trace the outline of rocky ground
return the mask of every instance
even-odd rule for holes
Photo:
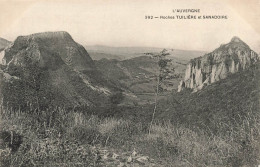
[[[107,149],[101,149],[96,147],[92,147],[92,149],[95,154],[95,156],[101,166],[112,167],[116,166],[121,167],[138,167],[140,166],[154,167],[152,166],[156,167],[163,166],[154,162],[154,160],[147,156],[140,154],[134,150],[131,152],[116,153],[116,151]]]

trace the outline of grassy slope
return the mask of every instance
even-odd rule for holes
[[[141,56],[130,59],[121,61],[116,60],[112,60],[102,59],[94,62],[101,72],[109,79],[120,83],[133,92],[138,93],[153,93],[155,88],[154,88],[156,84],[156,80],[155,76],[157,75],[158,71],[158,66],[156,60],[152,59],[147,56]],[[185,71],[185,61],[180,60],[176,59],[172,59],[171,65],[170,66],[175,68],[175,73],[178,75],[183,76]],[[177,86],[181,78],[181,77],[171,80],[173,88],[177,88]]]
[[[226,152],[222,155],[224,166],[228,165],[239,166],[243,164],[249,165],[251,163],[255,164],[259,163],[259,152],[260,138],[259,134],[260,116],[260,107],[259,103],[260,91],[260,78],[259,73],[260,71],[259,64],[249,69],[229,76],[228,78],[215,83],[195,93],[191,93],[191,91],[187,90],[180,93],[174,93],[165,100],[161,100],[159,103],[157,112],[155,116],[159,122],[169,121],[176,127],[180,126],[183,128],[187,128],[197,135],[197,134],[202,132],[208,134],[205,136],[210,136],[207,142],[209,145],[216,138],[220,139]],[[153,106],[147,106],[147,108],[140,108],[134,114],[127,110],[121,113],[125,117],[140,120],[138,121],[150,123]],[[223,151],[220,145],[216,146],[216,150]],[[231,154],[229,154],[229,149],[235,151]],[[170,135],[167,133],[161,135],[165,136]],[[141,118],[145,116],[146,120]],[[220,162],[219,158],[216,162]],[[235,164],[236,160],[239,164]],[[181,142],[177,140],[176,143]]]
[[[1,153],[2,163],[9,165],[20,166],[49,166],[47,165],[58,166],[64,165],[71,166],[104,166],[110,164],[110,166],[115,166],[122,162],[129,166],[133,165],[140,166],[155,164],[155,166],[234,166],[255,166],[260,163],[259,150],[260,141],[259,86],[259,65],[247,71],[235,74],[226,79],[211,85],[196,93],[184,92],[173,95],[181,104],[177,104],[170,96],[167,101],[160,101],[158,111],[156,115],[157,121],[152,127],[150,135],[147,130],[150,121],[152,110],[152,106],[132,108],[127,108],[121,107],[117,108],[103,109],[103,112],[115,112],[114,118],[104,118],[100,118],[91,114],[92,112],[100,112],[96,109],[84,110],[84,114],[72,111],[67,111],[60,109],[54,109],[47,111],[38,112],[29,111],[22,113],[1,108],[1,123],[4,131],[15,132],[23,135],[23,143],[17,152],[13,153],[9,153],[7,148],[1,146]],[[130,155],[134,149],[140,154],[148,155],[150,158],[154,158],[154,162],[149,161],[143,164],[139,164],[135,162],[128,163],[124,162]],[[115,160],[112,158],[106,160],[101,152],[105,150],[112,153],[117,153],[121,156],[120,160]],[[95,153],[98,150],[99,154]]]
[[[114,59],[110,60],[106,59],[102,59],[97,61],[94,61],[96,66],[107,79],[114,82],[117,87],[123,88],[126,92],[130,92],[134,93],[137,97],[133,97],[127,96],[123,102],[124,105],[133,105],[133,103],[144,104],[150,104],[154,99],[153,95],[155,90],[156,84],[156,76],[158,72],[158,66],[156,61],[148,56],[140,56],[131,59],[123,60],[119,61]],[[164,81],[164,85],[171,85],[167,87],[171,89],[176,89],[185,71],[185,65],[186,61],[181,60],[172,58],[172,62],[169,63],[170,68],[175,68],[175,73],[177,77],[173,79],[169,79]],[[168,93],[169,92],[164,92],[164,95]],[[165,96],[161,96],[162,98]]]
[[[169,97],[167,101],[163,101],[160,108],[164,111],[161,112],[159,117],[166,118],[170,116],[173,118],[171,119],[175,121],[174,116],[178,118],[178,122],[189,122],[189,124],[199,125],[204,124],[214,127],[214,122],[219,121],[223,121],[227,123],[234,124],[234,120],[238,121],[239,119],[245,117],[251,111],[254,115],[259,113],[260,82],[259,69],[260,65],[259,64],[245,71],[244,71],[231,75],[227,78],[219,81],[210,85],[195,93],[192,93],[188,90],[178,93],[174,93]],[[176,99],[178,102],[177,104]]]
[[[104,58],[109,59],[111,59],[122,60],[123,56],[110,54],[109,53],[105,53],[96,51],[88,50],[89,55],[90,55],[93,60],[100,60]]]

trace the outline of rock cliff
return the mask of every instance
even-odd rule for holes
[[[73,40],[71,36],[66,32],[47,32],[43,33],[39,33],[26,36],[20,36],[2,52],[3,56],[1,68],[2,70],[0,78],[2,98],[4,105],[8,105],[14,107],[21,107],[29,104],[38,107],[46,107],[50,105],[57,106],[68,106],[72,107],[84,105],[85,106],[100,105],[105,102],[111,92],[112,84],[105,80],[95,66],[93,61],[84,48]]]
[[[188,63],[185,74],[185,78],[180,83],[178,87],[178,92],[182,91],[185,88],[189,88],[195,91],[202,89],[205,86],[212,83],[225,78],[229,75],[237,72],[241,70],[245,70],[246,69],[254,64],[259,61],[259,57],[255,51],[251,50],[249,46],[237,37],[233,37],[228,44],[223,44],[212,52],[205,55],[201,57],[193,59]]]

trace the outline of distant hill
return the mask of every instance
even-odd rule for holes
[[[94,45],[96,46],[85,46],[93,60],[99,60],[103,58],[112,59],[122,60],[142,56],[146,53],[150,52],[151,53],[157,53],[163,50],[164,48],[143,47],[113,47],[98,45]],[[170,57],[177,58],[185,60],[190,60],[190,59],[204,55],[207,52],[201,51],[191,51],[187,50],[169,49],[168,47],[167,51],[168,49],[170,53]]]
[[[19,36],[11,47],[5,50],[1,74],[2,97],[5,105],[20,107],[30,104],[36,107],[48,105],[70,107],[80,106],[84,105],[89,106],[105,104],[114,87],[111,83],[103,78],[102,74],[97,69],[93,61],[86,51],[84,47],[74,41],[70,35],[66,32],[46,32],[44,33],[39,33],[26,36]]]
[[[5,39],[1,38],[0,39],[0,51],[1,51],[11,43],[11,42]]]
[[[98,68],[106,77],[124,84],[129,88],[135,92],[153,92],[154,81],[156,80],[156,76],[158,72],[159,67],[158,69],[157,61],[154,59],[148,56],[139,56],[141,57],[137,57],[120,61],[121,60],[114,60],[116,59],[109,60],[107,59],[95,60],[95,63]],[[179,81],[184,74],[185,70],[186,61],[176,59],[172,59],[171,63],[168,65],[175,69],[174,75],[175,74],[180,76],[172,81],[175,83],[170,87],[177,89],[177,82],[175,81]],[[146,87],[148,82],[150,86]],[[141,85],[145,86],[141,89]]]
[[[91,50],[87,52],[89,53],[89,54],[93,60],[99,60],[104,58],[109,59],[123,60],[124,56],[122,55],[111,54],[103,52],[99,52]]]
[[[155,92],[156,82],[156,78],[159,69],[157,61],[149,56],[140,56],[134,58],[123,60],[119,60],[113,59],[109,60],[104,58],[100,60],[95,60],[94,62],[98,69],[107,79],[112,81],[120,87],[122,87],[126,90],[133,93],[138,96],[139,94],[145,101],[149,101],[154,95],[145,96],[145,94],[152,94]],[[187,61],[176,59],[178,58],[172,58],[170,63],[168,65],[169,69],[174,69],[175,71],[171,73],[169,77],[164,81],[162,86],[165,90],[164,91],[169,93],[172,90],[177,90],[178,84],[183,77],[185,72],[185,69]]]

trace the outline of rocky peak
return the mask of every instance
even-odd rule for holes
[[[29,102],[36,106],[50,105],[63,106],[98,105],[108,99],[108,96],[110,92],[111,84],[104,80],[101,74],[97,69],[93,61],[83,46],[75,42],[71,36],[66,32],[46,32],[23,36],[18,36],[14,43],[4,50],[0,55],[3,54],[3,64],[1,67],[3,71],[0,75],[0,85],[3,84],[4,86],[2,94],[4,104],[9,104],[17,107],[17,105],[25,105]]]
[[[237,37],[233,37],[229,43],[221,45],[220,47],[216,49],[212,52],[205,55],[201,57],[193,59],[190,62],[187,66],[184,80],[180,82],[178,89],[180,91],[185,88],[190,88],[196,90],[202,89],[204,86],[225,78],[230,74],[246,69],[254,64],[259,61],[259,57],[256,52],[250,49],[250,48],[247,44]]]
[[[49,45],[55,45],[56,48],[59,45],[63,45],[68,44],[66,45],[71,45],[75,44],[75,42],[72,38],[69,33],[61,31],[57,31],[59,32],[47,32],[37,33],[25,36],[18,36],[14,42],[14,46],[17,47],[25,47],[25,45],[32,44],[32,43],[43,46],[44,45],[48,46]]]
[[[72,39],[71,35],[67,32],[63,31],[59,31],[55,32],[44,32],[32,34],[25,36],[19,36],[18,35],[17,40],[21,38],[28,39],[39,38],[44,40],[49,39],[53,39],[51,40],[56,39],[62,40],[67,39],[72,40]]]
[[[69,33],[62,31],[57,32],[46,32],[33,34],[26,36],[20,36],[16,39],[11,47],[5,50],[5,54],[3,60],[3,64],[7,65],[9,64],[22,65],[26,65],[24,60],[28,57],[33,61],[39,63],[41,67],[48,67],[52,66],[54,67],[61,64],[63,62],[76,70],[82,71],[83,70],[91,70],[95,68],[94,64],[84,47],[77,43],[73,40]]]
[[[63,39],[68,38],[72,39],[71,35],[67,32],[65,31],[58,31],[54,32],[44,32],[32,34],[27,37],[31,37],[46,38],[59,38]]]
[[[243,42],[239,37],[235,36],[231,39],[231,42]]]

